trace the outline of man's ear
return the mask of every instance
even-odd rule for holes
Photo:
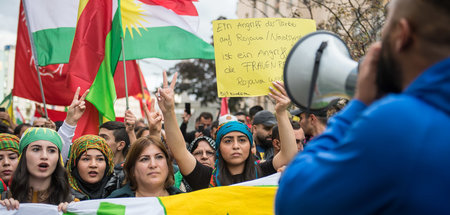
[[[252,125],[251,128],[252,135],[253,134],[255,134],[256,129],[256,125]]]
[[[313,114],[309,114],[309,120],[311,123],[315,123],[317,121],[317,117]]]
[[[413,41],[413,38],[411,26],[409,22],[404,18],[403,18],[398,21],[396,31],[397,32],[393,33],[393,38],[390,38],[394,40],[394,47],[396,52],[400,52],[410,47]]]
[[[273,147],[278,150],[280,150],[281,149],[280,142],[278,139],[273,139],[272,142]]]
[[[122,151],[124,148],[126,144],[125,141],[119,141],[121,142],[117,143],[117,151]]]

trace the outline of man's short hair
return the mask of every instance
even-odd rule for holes
[[[109,121],[104,123],[100,126],[100,130],[102,128],[109,130],[112,130],[116,142],[124,141],[125,142],[125,146],[122,151],[123,156],[126,156],[130,145],[130,140],[128,135],[126,131],[126,127],[125,127],[124,123],[116,121]]]
[[[264,110],[260,105],[256,105],[252,107],[249,109],[249,117],[252,118],[253,118],[256,113],[260,111]]]
[[[247,114],[245,112],[241,111],[237,112],[233,115],[235,116],[242,115],[247,116]]]
[[[211,119],[211,120],[213,119],[213,115],[209,112],[201,112],[203,113],[199,113],[201,114],[197,117],[196,122],[198,122],[202,119],[201,118],[207,119],[205,120]]]

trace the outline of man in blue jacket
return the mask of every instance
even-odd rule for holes
[[[450,214],[450,17],[450,0],[392,0],[389,6],[388,16],[383,31],[382,44],[376,44],[371,47],[360,69],[355,97],[344,110],[329,120],[328,128],[321,136],[314,139],[289,165],[281,178],[276,199],[276,214]],[[385,92],[386,96],[375,102],[378,92]]]

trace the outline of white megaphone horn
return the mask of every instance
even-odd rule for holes
[[[353,96],[356,84],[358,63],[351,58],[349,50],[343,41],[336,35],[332,33],[324,31],[317,31],[301,38],[294,46],[287,57],[284,69],[284,80],[287,93],[293,102],[298,106],[306,110],[320,110],[327,107],[330,101],[339,97],[349,98]]]

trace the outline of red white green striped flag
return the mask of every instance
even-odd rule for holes
[[[81,0],[78,16],[78,21],[75,35],[69,62],[69,71],[68,82],[71,86],[72,90],[80,86],[82,92],[90,88],[90,91],[86,98],[90,102],[96,107],[100,114],[111,120],[115,120],[114,103],[116,99],[116,95],[113,76],[121,51],[121,20],[119,6],[120,1],[114,0]]]
[[[126,60],[149,58],[174,59],[186,59],[193,58],[214,59],[214,48],[196,35],[199,21],[199,17],[196,9],[191,0],[122,0],[121,5],[121,12],[123,24],[123,28],[126,30],[124,47]],[[24,0],[27,5],[26,12],[30,22],[30,30],[33,36],[37,54],[38,61],[40,66],[51,64],[68,63],[74,37],[78,11],[79,0]]]

